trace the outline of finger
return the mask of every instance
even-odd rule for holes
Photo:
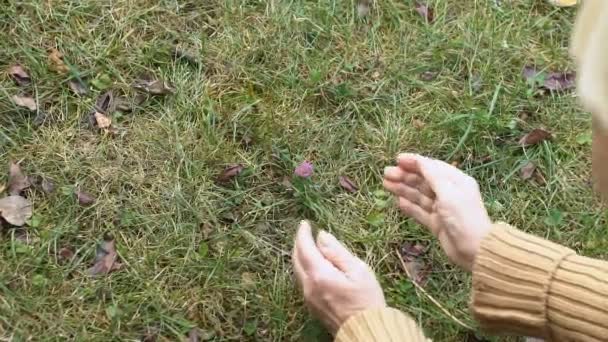
[[[408,173],[404,171],[404,170],[399,167],[395,166],[390,166],[392,167],[386,167],[384,171],[384,179],[391,180],[389,181],[399,182],[403,180],[404,176]]]
[[[399,207],[404,214],[412,218],[422,225],[426,227],[431,231],[434,236],[437,236],[438,231],[436,227],[432,224],[432,214],[426,211],[419,206],[403,197],[399,197]]]
[[[411,173],[406,173],[403,179],[403,183],[411,187],[415,188],[429,198],[434,199],[435,195],[428,183],[427,183],[423,177],[417,174]]]
[[[432,212],[434,203],[434,200],[428,197],[416,188],[411,187],[403,183],[398,183],[392,182],[385,180],[383,183],[384,187],[390,192],[399,197],[402,197],[415,204],[423,208],[425,211]]]
[[[462,184],[469,181],[470,177],[459,169],[454,166],[447,163],[439,160],[421,157],[418,164],[420,168],[422,174],[428,182],[442,180],[446,180],[458,185]],[[433,175],[432,180],[426,176],[430,174]]]
[[[418,188],[420,192],[431,198],[435,197],[434,193],[423,177],[417,173],[407,172],[403,171],[400,167],[386,167],[384,173],[384,179],[389,181],[396,182],[402,182],[406,184],[411,187]]]
[[[295,246],[292,255],[292,260],[294,272],[294,275],[296,279],[296,281],[299,287],[302,288],[305,280],[307,276],[302,267],[298,257],[297,256],[297,252]]]
[[[419,159],[423,157],[417,154],[407,153],[401,153],[397,158],[397,163],[399,167],[403,170],[407,172],[414,173],[420,173]]]
[[[355,256],[341,243],[331,234],[324,231],[318,233],[317,241],[317,245],[323,256],[339,270],[347,274],[355,272],[363,262]]]
[[[305,273],[309,273],[313,271],[318,271],[318,270],[331,265],[323,256],[320,252],[313,238],[310,224],[306,221],[301,221],[296,237],[295,246],[295,256],[302,267],[302,269]]]
[[[421,156],[415,155],[410,158],[416,158],[420,173],[432,191],[438,197],[445,198],[446,194],[454,188],[457,183],[452,182],[452,179],[456,176],[451,168],[455,168],[448,164]],[[461,170],[455,169],[459,172]]]

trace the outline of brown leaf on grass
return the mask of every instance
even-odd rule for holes
[[[8,190],[9,195],[20,195],[22,191],[23,191],[31,186],[31,183],[29,179],[22,171],[19,165],[11,162],[9,165]]]
[[[74,252],[72,248],[70,247],[62,247],[57,253],[57,257],[59,261],[63,262],[67,262],[71,260],[74,256]]]
[[[7,197],[0,199],[0,216],[10,224],[16,226],[22,226],[31,218],[32,214],[32,206],[30,202],[25,198],[21,196],[16,195],[12,195]]]
[[[8,73],[15,83],[19,86],[27,86],[31,84],[31,78],[29,75],[22,66],[17,64],[12,66],[8,68]]]
[[[192,53],[188,51],[181,49],[176,46],[173,50],[172,53],[172,58],[177,61],[184,61],[194,66],[198,66],[199,65],[199,61],[197,57]]]
[[[363,18],[369,15],[371,8],[371,0],[359,0],[357,6],[357,13],[360,18]]]
[[[40,185],[40,187],[44,193],[49,194],[53,193],[56,187],[54,182],[52,179],[44,177],[43,176]]]
[[[96,121],[97,127],[102,128],[100,129],[107,130],[111,125],[111,118],[99,112],[95,112],[94,115]]]
[[[169,83],[162,80],[145,80],[144,79],[140,80],[134,81],[133,88],[143,91],[152,95],[162,95],[173,94],[175,90]]]
[[[125,96],[120,96],[114,99],[114,105],[116,110],[124,112],[129,112],[134,111],[135,107],[139,106],[144,103],[146,99],[146,95],[140,93],[140,94],[135,95],[132,99]]]
[[[340,176],[339,179],[339,183],[343,189],[344,188],[347,191],[353,193],[357,192],[358,190],[358,188],[353,181],[349,178],[345,176]]]
[[[527,162],[524,166],[521,167],[520,171],[520,175],[521,179],[525,180],[529,180],[534,174],[536,170],[536,166],[535,164],[531,162]]]
[[[188,338],[187,341],[190,342],[200,342],[198,330],[197,328],[194,328],[190,330],[188,334]]]
[[[28,176],[27,178],[32,187],[37,188],[35,189],[40,190],[47,194],[54,192],[55,188],[55,184],[53,180],[44,176],[38,175],[34,175],[36,176]]]
[[[430,271],[430,267],[419,260],[413,260],[415,261],[405,262],[406,271],[409,278],[414,282],[422,287],[426,285]]]
[[[405,242],[399,247],[398,251],[400,255],[407,274],[410,279],[417,284],[423,287],[425,286],[428,279],[428,276],[431,270],[430,266],[425,264],[423,260],[420,257],[427,253],[428,247],[418,243]]]
[[[421,120],[417,119],[414,119],[412,122],[412,126],[417,129],[421,129],[425,127],[426,125],[426,123]]]
[[[420,74],[420,79],[427,82],[435,80],[438,74],[438,72],[432,71],[425,71]]]
[[[222,172],[218,177],[218,181],[221,182],[226,182],[232,179],[237,176],[243,171],[244,167],[242,164],[234,164],[225,168]]]
[[[434,10],[429,6],[425,4],[418,2],[417,2],[415,6],[415,11],[425,19],[427,23],[432,23],[434,19]]]
[[[533,173],[533,179],[537,184],[542,186],[547,184],[547,182],[544,175],[537,169],[536,172]]]
[[[113,110],[114,101],[114,97],[112,91],[107,91],[100,95],[96,100],[95,108],[98,112],[107,113],[111,113]]]
[[[574,88],[576,83],[576,74],[573,72],[550,72],[546,77],[543,86],[548,90],[557,92],[564,91]]]
[[[405,262],[410,262],[425,254],[428,248],[420,243],[415,243],[405,242],[400,246],[399,250],[400,254]]]
[[[576,84],[576,74],[573,72],[563,72],[549,71],[551,72],[539,71],[536,67],[530,66],[525,66],[522,71],[522,75],[528,84],[535,85],[541,88],[554,92],[565,91],[574,88]]]
[[[519,141],[519,145],[526,147],[526,146],[530,146],[538,144],[546,140],[551,138],[552,134],[549,132],[543,129],[537,128],[522,137]]]
[[[88,94],[89,90],[89,88],[87,84],[80,78],[75,78],[68,81],[68,84],[70,88],[75,94],[80,96]]]
[[[13,94],[12,99],[15,104],[16,105],[20,107],[29,109],[31,111],[36,111],[37,109],[37,104],[35,99],[30,96],[26,96],[14,95]]]
[[[539,72],[536,68],[536,67],[526,65],[522,70],[522,75],[525,81],[528,82],[534,82],[537,77],[539,76]]]
[[[49,60],[50,68],[55,71],[61,74],[66,74],[69,70],[69,69],[63,60],[63,55],[60,51],[53,47],[50,51],[48,56]]]
[[[122,267],[122,264],[118,262],[118,256],[115,247],[115,240],[105,240],[97,246],[95,261],[93,266],[88,269],[88,274],[94,276],[103,274],[107,274],[113,271],[118,270]]]
[[[86,192],[79,189],[75,191],[75,194],[79,204],[82,206],[88,206],[92,205],[95,201],[96,200],[94,196]]]

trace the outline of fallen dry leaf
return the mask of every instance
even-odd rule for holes
[[[254,287],[257,283],[257,278],[256,274],[248,272],[243,272],[241,275],[241,283],[244,287],[249,288]]]
[[[102,128],[100,129],[107,130],[111,125],[111,119],[107,116],[99,112],[95,112],[94,115],[96,122],[97,127]]]
[[[7,197],[0,199],[0,216],[10,224],[16,226],[22,226],[31,218],[32,214],[32,206],[30,202],[25,198],[21,196],[16,195],[12,195]]]
[[[200,341],[199,336],[198,329],[196,328],[194,328],[190,330],[188,334],[188,342],[198,342]]]
[[[415,243],[405,242],[400,246],[399,251],[404,261],[408,262],[412,261],[421,256],[425,254],[427,250],[427,247],[419,243]]]
[[[134,88],[148,93],[152,95],[161,95],[174,94],[175,90],[169,83],[162,80],[137,80],[133,85]]]
[[[118,262],[118,256],[116,252],[115,245],[115,240],[105,240],[97,246],[96,255],[95,259],[94,266],[88,269],[88,273],[93,276],[103,274],[107,274],[113,271],[118,270],[122,267],[122,264]]]
[[[12,66],[8,69],[8,73],[15,83],[19,86],[27,86],[31,84],[31,78],[29,75],[22,66],[17,64]]]
[[[357,12],[358,16],[362,18],[368,16],[370,12],[371,8],[371,1],[369,0],[359,0],[358,4],[357,5]]]
[[[427,82],[435,80],[438,74],[438,72],[432,71],[425,71],[420,74],[420,79]]]
[[[412,126],[417,129],[421,129],[425,127],[426,125],[426,123],[421,120],[417,119],[414,119],[412,122]]]
[[[80,190],[76,190],[75,192],[78,202],[81,206],[88,206],[92,205],[95,201],[96,200],[94,196],[84,191]]]
[[[218,177],[218,181],[221,182],[226,182],[232,179],[237,176],[243,171],[244,167],[243,165],[239,164],[234,164],[225,168],[222,172]]]
[[[421,3],[416,3],[415,8],[416,12],[422,16],[425,20],[428,23],[432,23],[434,19],[434,11],[432,8],[425,4]]]
[[[518,143],[522,146],[527,147],[525,146],[530,146],[538,144],[552,137],[551,133],[541,128],[537,128],[528,133],[521,138]]]
[[[8,189],[9,195],[20,195],[22,191],[23,191],[31,186],[31,182],[27,176],[23,174],[19,165],[11,162],[9,166]]]
[[[526,82],[535,82],[537,77],[539,76],[539,71],[533,66],[524,66],[523,70],[522,71],[522,75]]]
[[[70,261],[74,256],[74,251],[69,247],[63,247],[57,252],[57,256],[59,260],[59,261],[64,262]]]
[[[63,60],[63,55],[60,51],[53,47],[50,51],[48,56],[51,69],[61,74],[66,74],[69,70],[69,69]]]
[[[521,167],[520,172],[520,177],[524,180],[529,180],[534,174],[536,170],[536,165],[530,161],[525,164],[525,165]]]
[[[533,179],[537,184],[542,186],[547,184],[547,182],[544,176],[541,171],[537,169],[536,172],[533,173]]]
[[[36,111],[37,109],[37,104],[35,99],[30,96],[26,96],[14,95],[12,97],[13,101],[16,105],[20,107],[29,109],[31,111]]]
[[[53,193],[56,187],[54,181],[51,179],[44,177],[43,177],[40,184],[40,187],[44,193],[49,194]]]
[[[422,287],[426,285],[430,271],[430,267],[422,262],[423,261],[416,260],[408,262],[405,262],[406,273],[411,280]]]
[[[184,61],[194,66],[198,66],[199,65],[199,61],[196,56],[192,53],[188,51],[181,49],[175,46],[172,52],[172,56],[174,60],[179,60]]]
[[[571,72],[550,72],[545,79],[543,86],[547,89],[551,91],[563,91],[571,89],[575,87],[576,81],[576,77],[575,73]]]
[[[107,91],[100,95],[96,100],[95,109],[100,112],[105,113],[110,113],[113,111],[114,103],[114,97],[112,91]]]
[[[560,72],[552,71],[548,72],[540,71],[535,67],[531,66],[525,66],[522,71],[522,75],[528,84],[536,85],[543,89],[556,92],[568,90],[574,88],[576,84],[576,74],[573,72]]]
[[[139,106],[144,103],[146,99],[146,95],[140,93],[134,96],[133,98],[129,98],[125,96],[120,96],[114,99],[114,106],[116,110],[124,112],[129,112],[134,111],[135,107]]]
[[[358,191],[358,188],[353,181],[349,178],[345,176],[340,176],[339,179],[339,183],[342,187],[343,188],[349,192],[354,193]]]
[[[88,85],[82,79],[78,78],[76,79],[72,79],[68,81],[68,84],[70,88],[75,94],[80,96],[88,94],[89,90]]]

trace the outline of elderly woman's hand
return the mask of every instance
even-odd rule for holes
[[[316,243],[312,235],[311,228],[308,222],[302,222],[298,230],[292,257],[294,266],[295,275],[303,291],[305,302],[312,313],[334,334],[347,319],[358,313],[369,309],[386,307],[386,304],[382,290],[374,274],[368,265],[348,251],[334,236],[324,231],[319,232]]]

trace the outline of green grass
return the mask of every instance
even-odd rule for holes
[[[413,9],[413,0],[377,1],[367,18],[358,18],[355,1],[254,0],[160,1],[9,1],[4,2],[0,16],[0,70],[20,62],[33,76],[35,93],[49,117],[42,127],[33,125],[33,115],[14,106],[9,98],[20,91],[5,74],[0,79],[0,165],[21,160],[24,172],[52,177],[60,189],[51,195],[29,191],[39,225],[28,228],[30,243],[19,241],[14,230],[5,230],[0,240],[0,338],[10,340],[135,340],[151,334],[160,341],[181,339],[195,325],[218,340],[312,341],[321,331],[304,310],[292,278],[289,254],[297,222],[305,218],[334,233],[376,269],[391,304],[413,315],[435,341],[462,341],[465,332],[407,281],[393,250],[405,240],[428,241],[432,247],[425,260],[434,267],[426,290],[455,316],[472,324],[467,312],[470,277],[448,263],[433,238],[421,227],[375,201],[373,192],[380,189],[382,171],[400,151],[418,152],[456,163],[478,179],[493,218],[567,245],[587,255],[602,257],[608,245],[603,216],[589,186],[589,146],[576,141],[589,132],[590,116],[582,112],[572,94],[532,96],[520,72],[526,63],[557,70],[573,68],[566,52],[575,10],[553,8],[544,2],[490,1],[431,1],[437,20],[427,25]],[[47,49],[57,47],[70,65],[89,81],[110,78],[115,92],[132,95],[131,83],[144,72],[174,83],[177,93],[150,99],[132,113],[115,114],[114,121],[123,133],[111,138],[89,130],[84,123],[99,90],[81,98],[70,93],[65,77],[48,68]],[[92,278],[85,273],[94,259],[95,246],[107,233],[115,237],[124,268],[106,277]],[[294,193],[281,184],[305,158],[316,165],[312,183],[297,185]],[[542,125],[555,134],[554,140],[522,151],[515,143],[523,133]],[[535,161],[547,179],[545,186],[520,180],[517,169],[527,160]],[[241,162],[247,169],[233,182],[218,185],[216,178],[227,165]],[[83,209],[69,193],[72,187],[81,187],[98,197],[94,205]],[[171,60],[171,49],[175,44],[194,53],[200,65]],[[362,190],[349,195],[338,186],[339,175],[348,175]],[[60,263],[56,252],[67,245],[77,252],[72,262]],[[420,80],[424,71],[439,72],[433,81]],[[380,226],[369,225],[370,213],[385,220]],[[514,121],[522,111],[532,114],[526,121]],[[424,128],[413,127],[414,119],[424,122]]]

